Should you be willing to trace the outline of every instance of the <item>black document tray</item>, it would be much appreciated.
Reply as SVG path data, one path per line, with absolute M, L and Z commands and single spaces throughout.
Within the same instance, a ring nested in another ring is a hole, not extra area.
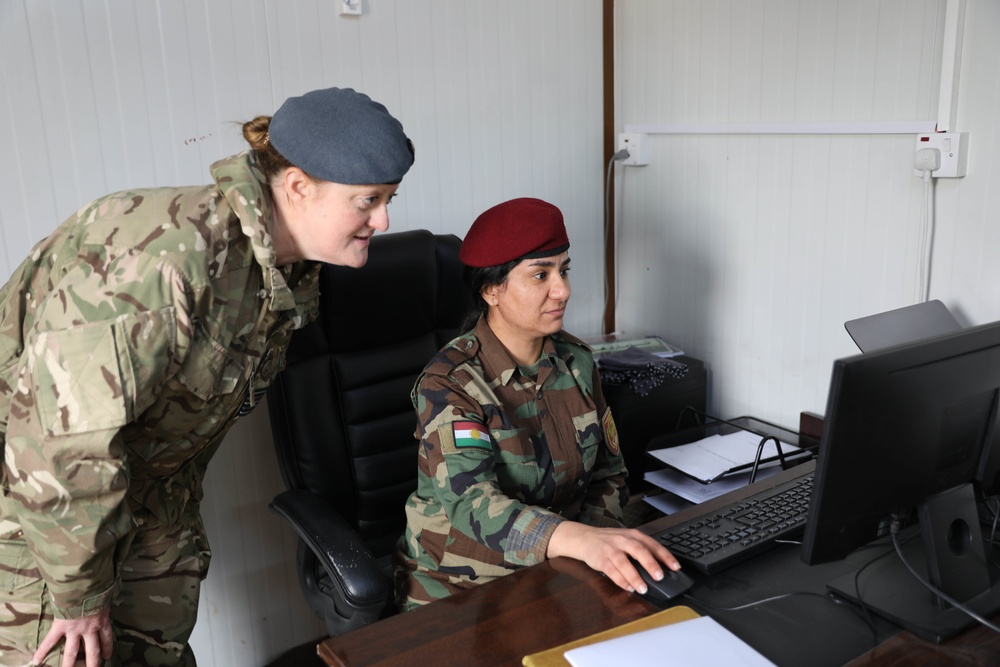
M 705 416 L 708 421 L 702 424 L 658 436 L 650 440 L 646 453 L 647 460 L 655 465 L 649 465 L 647 469 L 657 469 L 667 467 L 661 460 L 653 456 L 649 452 L 691 443 L 715 435 L 726 435 L 742 430 L 751 432 L 763 438 L 773 437 L 784 443 L 798 447 L 800 446 L 798 433 L 772 423 L 750 416 L 743 416 L 728 420 L 722 420 L 709 416 Z M 803 463 L 811 458 L 808 454 L 808 449 L 803 445 L 803 452 L 796 452 L 794 456 L 784 455 L 791 465 Z M 760 459 L 761 464 L 779 460 L 777 456 Z M 732 470 L 731 472 L 746 472 L 751 470 L 751 465 Z M 696 480 L 704 483 L 706 480 Z

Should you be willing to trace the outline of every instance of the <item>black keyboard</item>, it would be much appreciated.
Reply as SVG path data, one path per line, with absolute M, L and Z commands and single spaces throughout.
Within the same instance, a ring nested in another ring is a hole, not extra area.
M 660 541 L 683 563 L 707 574 L 716 573 L 772 546 L 775 540 L 798 537 L 804 530 L 808 507 L 812 493 L 814 473 L 808 473 L 705 515 L 670 528 L 653 536 Z

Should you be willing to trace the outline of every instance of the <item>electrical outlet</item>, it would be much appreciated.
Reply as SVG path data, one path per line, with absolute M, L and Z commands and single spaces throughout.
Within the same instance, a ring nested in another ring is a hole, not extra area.
M 362 0 L 336 0 L 339 4 L 339 14 L 343 16 L 358 16 L 362 14 Z
M 945 133 L 933 132 L 917 135 L 916 151 L 926 148 L 937 148 L 940 153 L 940 167 L 930 173 L 933 178 L 957 178 L 964 177 L 967 172 L 969 145 L 969 132 L 949 132 Z M 917 175 L 922 175 L 922 171 L 916 170 Z
M 618 143 L 617 150 L 627 150 L 629 155 L 620 162 L 626 166 L 643 166 L 649 164 L 649 140 L 648 135 L 640 133 L 620 133 L 618 136 Z

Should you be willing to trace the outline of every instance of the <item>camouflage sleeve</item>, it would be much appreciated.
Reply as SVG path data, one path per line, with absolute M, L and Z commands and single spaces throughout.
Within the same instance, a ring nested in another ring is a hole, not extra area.
M 418 382 L 415 394 L 421 438 L 421 456 L 426 458 L 426 467 L 434 481 L 434 491 L 452 526 L 467 538 L 502 555 L 505 563 L 511 566 L 524 566 L 539 563 L 545 559 L 549 540 L 555 529 L 564 519 L 554 512 L 519 501 L 506 493 L 499 483 L 496 472 L 497 440 L 484 425 L 488 423 L 485 408 L 454 382 L 440 375 L 425 375 Z
M 41 302 L 18 363 L 16 390 L 12 398 L 4 462 L 9 487 L 5 505 L 13 508 L 31 552 L 51 592 L 60 618 L 77 618 L 108 606 L 115 587 L 115 552 L 120 540 L 133 529 L 133 519 L 125 500 L 130 475 L 121 430 L 151 404 L 163 380 L 176 369 L 177 360 L 183 356 L 190 324 L 186 302 L 189 291 L 177 271 L 132 251 L 117 257 L 85 259 L 71 267 Z
M 578 520 L 585 524 L 602 527 L 619 527 L 623 525 L 624 509 L 629 497 L 629 491 L 626 483 L 627 471 L 620 448 L 617 431 L 610 409 L 607 405 L 602 393 L 599 372 L 595 366 L 593 384 L 593 391 L 604 439 L 602 446 L 598 450 L 597 459 L 591 472 L 591 478 Z

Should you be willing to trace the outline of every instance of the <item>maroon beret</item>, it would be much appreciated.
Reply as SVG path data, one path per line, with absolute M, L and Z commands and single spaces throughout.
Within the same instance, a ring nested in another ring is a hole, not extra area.
M 459 258 L 465 265 L 473 267 L 490 267 L 525 258 L 546 257 L 559 254 L 569 248 L 569 241 L 561 212 L 556 206 L 536 198 L 517 198 L 497 205 L 483 212 L 475 221 L 465 237 L 460 250 Z

